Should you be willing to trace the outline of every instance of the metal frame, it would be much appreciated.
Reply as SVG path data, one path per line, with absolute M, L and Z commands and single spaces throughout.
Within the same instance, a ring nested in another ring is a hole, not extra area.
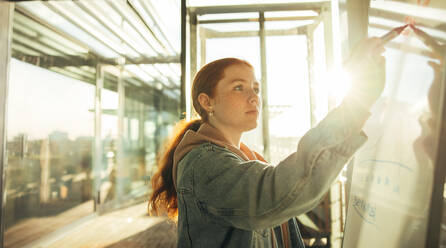
M 198 15 L 208 14 L 231 13 L 256 12 L 279 11 L 304 10 L 310 10 L 319 11 L 322 7 L 330 4 L 330 1 L 320 1 L 316 2 L 310 2 L 288 3 L 277 3 L 255 4 L 236 5 L 230 6 L 231 5 L 208 6 L 190 6 L 189 9 L 190 11 L 195 13 Z
M 261 70 L 261 84 L 262 96 L 261 100 L 262 102 L 262 106 L 268 106 L 268 96 L 267 92 L 268 87 L 267 80 L 267 74 L 266 53 L 265 28 L 264 24 L 265 20 L 263 11 L 259 11 L 259 32 L 260 48 Z M 270 138 L 269 131 L 269 111 L 267 107 L 262 107 L 262 136 L 264 149 L 263 150 L 264 156 L 267 161 L 270 160 L 270 145 L 269 136 Z
M 125 129 L 124 131 L 125 121 L 125 109 L 127 104 L 126 101 L 125 90 L 126 92 L 125 85 L 122 75 L 123 71 L 123 67 L 119 67 L 119 71 L 117 76 L 118 100 L 118 107 L 117 112 L 118 122 L 116 150 L 117 150 L 116 158 L 116 177 L 115 175 L 116 182 L 114 182 L 117 187 L 116 188 L 115 196 L 116 196 L 114 200 L 120 200 L 120 197 L 124 195 L 125 189 L 122 181 L 120 182 L 121 177 L 126 176 L 126 167 L 124 161 L 124 137 Z M 113 201 L 109 202 L 113 204 Z
M 369 12 L 370 0 L 351 1 L 347 1 L 347 5 L 346 10 L 347 8 L 348 24 L 348 34 L 349 50 L 352 50 L 354 44 L 356 44 L 361 40 L 367 36 L 368 32 L 368 20 Z
M 368 29 L 368 24 L 369 8 L 370 0 L 363 0 L 359 1 L 345 0 L 347 1 L 346 5 L 341 5 L 341 6 L 347 14 L 348 20 L 347 19 L 348 31 L 348 40 L 345 42 L 348 42 L 348 54 L 352 51 L 354 43 L 355 44 L 366 37 L 367 37 Z M 348 163 L 347 168 L 347 180 L 345 184 L 346 214 L 348 210 L 348 205 L 351 187 L 352 178 L 353 174 L 353 168 L 354 156 L 353 159 Z
M 181 0 L 181 52 L 180 56 L 181 70 L 181 85 L 180 106 L 180 119 L 182 119 L 186 118 L 187 114 L 186 105 L 186 37 L 187 15 L 186 0 Z
M 268 106 L 266 64 L 266 49 L 265 36 L 273 36 L 306 35 L 312 43 L 314 29 L 321 23 L 324 23 L 324 37 L 326 53 L 326 63 L 327 71 L 335 65 L 335 59 L 331 19 L 332 19 L 330 2 L 317 3 L 317 8 L 311 9 L 316 11 L 319 15 L 315 17 L 296 17 L 274 18 L 265 18 L 264 14 L 264 10 L 272 11 L 277 10 L 284 10 L 276 6 L 267 6 L 263 9 L 259 10 L 258 5 L 242 6 L 230 6 L 230 12 L 227 7 L 218 6 L 210 8 L 213 13 L 230 13 L 241 12 L 240 10 L 255 12 L 259 14 L 259 18 L 223 19 L 200 20 L 199 16 L 207 14 L 208 7 L 198 8 L 191 7 L 189 8 L 191 19 L 190 30 L 191 40 L 191 72 L 193 76 L 197 63 L 197 25 L 201 24 L 199 30 L 201 65 L 205 59 L 206 38 L 221 38 L 244 37 L 260 37 L 261 78 L 262 94 L 262 106 Z M 250 31 L 221 32 L 206 28 L 206 24 L 225 23 L 235 23 L 238 22 L 259 22 L 259 29 Z M 312 20 L 313 22 L 307 25 L 283 30 L 266 30 L 264 24 L 266 20 L 274 21 L 295 20 Z M 262 121 L 262 136 L 264 148 L 263 154 L 267 160 L 270 158 L 269 129 L 269 113 L 268 108 L 262 108 L 262 112 L 263 116 Z M 328 194 L 324 202 L 324 209 L 323 213 L 327 221 L 323 229 L 326 233 L 330 232 L 331 227 L 328 221 L 331 219 L 330 204 L 330 197 Z M 312 44 L 307 43 L 308 55 L 308 67 L 311 72 L 314 61 L 314 56 Z M 310 103 L 311 126 L 316 125 L 316 119 L 313 112 L 314 108 L 314 103 Z M 314 100 L 314 90 L 311 85 L 314 83 L 314 77 L 310 71 L 309 85 L 310 83 L 310 94 Z M 300 9 L 303 5 L 299 3 L 294 6 L 295 9 Z M 330 108 L 334 107 L 333 99 L 328 107 Z M 339 228 L 343 229 L 342 222 Z M 340 204 L 341 209 L 343 204 Z
M 324 39 L 325 43 L 324 45 L 325 49 L 326 63 L 326 67 L 327 71 L 329 71 L 333 68 L 335 63 L 334 58 L 334 47 L 333 43 L 332 26 L 332 21 L 331 6 L 324 6 L 323 8 L 322 15 L 324 27 Z M 334 96 L 329 95 L 328 104 L 328 109 L 330 110 L 334 108 L 336 104 L 335 101 Z
M 313 110 L 315 109 L 315 92 L 314 85 L 315 83 L 314 74 L 314 29 L 309 26 L 308 25 L 306 34 L 307 40 L 307 63 L 308 67 L 309 85 L 309 89 L 310 111 L 310 119 L 311 127 L 315 126 L 317 122 L 316 117 Z
M 209 38 L 208 34 L 208 30 L 202 27 L 201 26 L 199 30 L 200 46 L 200 68 L 204 66 L 205 65 L 206 57 L 207 39 Z
M 316 26 L 321 22 L 331 22 L 330 8 L 330 1 L 322 1 L 317 2 L 276 4 L 253 4 L 230 6 L 188 6 L 190 22 L 190 71 L 191 81 L 197 70 L 198 62 L 197 51 L 198 33 L 200 40 L 200 63 L 203 67 L 205 56 L 206 39 L 211 38 L 253 37 L 260 37 L 260 51 L 262 79 L 262 105 L 267 107 L 268 103 L 267 90 L 266 53 L 265 36 L 307 35 L 310 26 Z M 237 22 L 259 22 L 259 31 L 253 31 L 220 32 L 200 26 L 199 31 L 197 33 L 197 26 L 201 24 L 228 23 L 234 23 Z M 292 20 L 315 20 L 312 24 L 284 30 L 266 30 L 264 26 L 264 21 L 290 21 Z M 265 18 L 264 11 L 288 11 L 290 10 L 312 10 L 318 13 L 323 12 L 324 19 L 319 16 L 287 17 L 275 17 Z M 222 19 L 200 20 L 198 16 L 209 14 L 238 13 L 255 12 L 259 13 L 259 18 Z M 264 150 L 263 152 L 266 159 L 270 159 L 269 148 L 269 112 L 267 108 L 262 108 L 262 135 Z M 325 38 L 327 51 L 329 53 L 327 61 L 329 61 L 328 66 L 331 67 L 333 63 L 333 46 L 326 44 L 332 42 L 331 25 L 325 25 L 324 36 L 330 39 Z M 311 116 L 313 111 L 310 109 Z M 186 110 L 191 112 L 194 110 Z
M 189 28 L 190 40 L 189 48 L 190 50 L 190 63 L 190 82 L 193 82 L 193 79 L 196 73 L 198 68 L 197 67 L 198 65 L 197 60 L 197 36 L 198 34 L 197 29 L 198 31 L 197 22 L 197 16 L 196 14 L 192 12 L 193 13 L 189 13 L 189 20 L 190 26 L 189 24 L 190 30 Z
M 1 206 L 0 243 L 0 247 L 3 247 L 4 233 L 5 224 L 4 220 L 6 205 L 5 189 L 7 157 L 6 156 L 6 141 L 7 119 L 8 88 L 9 80 L 9 73 L 11 53 L 12 28 L 14 5 L 14 3 L 4 2 L 0 2 L 0 75 L 0 146 L 0 168 L 1 174 L 0 179 L 1 197 L 0 202 Z
M 443 67 L 443 78 L 441 84 L 441 92 L 440 101 L 442 107 L 438 124 L 437 129 L 439 136 L 439 141 L 435 161 L 433 187 L 430 204 L 427 229 L 426 232 L 426 243 L 425 247 L 439 247 L 440 241 L 440 232 L 443 219 L 444 186 L 446 173 L 446 153 L 444 152 L 446 149 L 446 94 L 446 63 Z M 446 51 L 443 55 L 443 58 L 446 62 Z
M 260 18 L 240 18 L 238 19 L 232 19 L 212 20 L 198 20 L 199 25 L 200 24 L 206 24 L 225 23 L 232 23 L 253 22 L 260 22 Z M 264 17 L 264 21 L 296 21 L 309 20 L 313 20 L 317 19 L 317 16 L 297 16 L 293 17 Z
M 259 37 L 259 31 L 241 31 L 221 32 L 201 27 L 200 28 L 200 29 L 204 29 L 206 33 L 207 38 L 224 38 L 245 37 Z M 264 30 L 265 36 L 279 36 L 300 35 L 305 35 L 306 33 L 306 27 L 308 26 L 303 26 L 296 28 L 292 28 L 284 30 Z
M 97 64 L 96 69 L 96 79 L 95 102 L 95 132 L 94 149 L 93 166 L 92 170 L 96 176 L 94 178 L 93 194 L 94 202 L 94 211 L 98 210 L 101 203 L 100 188 L 100 184 L 101 178 L 100 178 L 102 167 L 102 158 L 103 154 L 102 147 L 102 93 L 104 78 L 104 73 L 102 64 Z
M 169 41 L 160 24 L 154 16 L 156 13 L 153 9 L 153 7 L 150 1 L 140 1 L 140 3 L 145 12 L 148 14 L 154 23 L 152 27 L 146 23 L 143 18 L 139 15 L 142 21 L 144 22 L 155 38 L 160 44 L 164 49 L 168 50 L 164 45 L 162 41 L 157 37 L 155 33 L 152 29 L 157 28 L 161 35 L 167 43 L 167 46 L 173 51 L 175 50 L 171 43 Z M 134 1 L 135 0 L 127 1 L 127 3 L 134 9 L 135 13 L 138 13 L 133 5 L 132 1 Z

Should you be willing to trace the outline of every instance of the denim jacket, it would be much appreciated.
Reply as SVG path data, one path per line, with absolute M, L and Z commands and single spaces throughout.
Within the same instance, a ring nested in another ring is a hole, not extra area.
M 178 163 L 176 180 L 178 200 L 178 247 L 210 248 L 215 247 L 240 247 L 255 248 L 272 247 L 271 236 L 271 228 L 287 221 L 312 209 L 317 205 L 350 157 L 368 139 L 361 129 L 370 114 L 347 99 L 343 104 L 329 113 L 317 126 L 311 129 L 301 138 L 296 151 L 275 166 L 256 160 L 247 161 L 228 149 L 211 142 L 206 142 L 197 146 L 187 153 Z

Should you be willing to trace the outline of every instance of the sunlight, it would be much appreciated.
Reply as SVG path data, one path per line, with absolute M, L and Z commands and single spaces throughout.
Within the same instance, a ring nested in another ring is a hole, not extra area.
M 325 78 L 324 79 L 325 83 L 326 83 L 329 96 L 333 97 L 335 99 L 336 105 L 339 105 L 350 89 L 351 87 L 351 79 L 349 75 L 343 68 L 339 67 L 334 69 L 327 73 Z

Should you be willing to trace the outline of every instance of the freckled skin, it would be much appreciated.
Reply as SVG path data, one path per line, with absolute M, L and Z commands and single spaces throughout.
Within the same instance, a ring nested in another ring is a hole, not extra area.
M 210 123 L 216 127 L 225 131 L 240 133 L 251 130 L 257 127 L 260 106 L 259 93 L 259 84 L 256 79 L 252 68 L 246 65 L 235 64 L 230 66 L 225 69 L 223 78 L 217 84 L 214 98 L 211 99 L 212 108 L 214 111 L 214 115 L 210 119 Z

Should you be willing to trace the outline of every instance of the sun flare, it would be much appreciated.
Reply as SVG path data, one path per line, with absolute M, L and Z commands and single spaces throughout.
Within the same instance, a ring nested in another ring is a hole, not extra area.
M 352 84 L 350 75 L 344 70 L 341 68 L 337 68 L 327 73 L 327 77 L 325 79 L 325 83 L 326 83 L 329 96 L 334 98 L 337 106 L 347 94 L 351 88 Z

